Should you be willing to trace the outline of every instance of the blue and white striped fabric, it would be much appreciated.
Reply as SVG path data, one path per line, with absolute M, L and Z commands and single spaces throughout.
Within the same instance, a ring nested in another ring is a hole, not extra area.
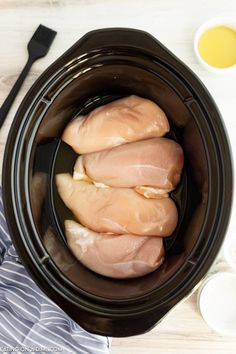
M 1 194 L 0 189 L 0 352 L 29 353 L 48 353 L 57 352 L 65 354 L 96 354 L 109 353 L 110 343 L 109 338 L 91 334 L 87 332 L 83 329 L 71 319 L 55 304 L 42 292 L 30 277 L 24 267 L 19 261 L 18 256 L 9 236 L 3 210 Z

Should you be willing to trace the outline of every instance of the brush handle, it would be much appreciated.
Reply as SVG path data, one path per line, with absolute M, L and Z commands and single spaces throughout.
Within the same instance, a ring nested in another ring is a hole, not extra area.
M 29 58 L 26 64 L 18 78 L 10 92 L 2 105 L 0 109 L 0 128 L 1 128 L 12 105 L 24 81 L 34 61 L 29 56 Z

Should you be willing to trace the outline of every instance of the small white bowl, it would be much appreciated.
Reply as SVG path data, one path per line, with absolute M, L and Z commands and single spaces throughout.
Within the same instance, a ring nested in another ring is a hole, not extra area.
M 202 316 L 206 323 L 214 330 L 222 334 L 229 336 L 236 336 L 236 274 L 228 272 L 222 272 L 208 278 L 201 286 L 198 292 L 198 298 L 197 300 L 199 309 Z
M 198 29 L 195 34 L 194 41 L 194 51 L 199 62 L 204 68 L 213 73 L 229 73 L 236 72 L 236 64 L 233 65 L 229 67 L 223 68 L 217 68 L 206 63 L 202 57 L 201 56 L 199 52 L 198 46 L 200 38 L 204 32 L 210 28 L 217 26 L 226 26 L 236 30 L 236 18 L 234 17 L 235 18 L 228 16 L 220 16 L 211 19 L 203 23 Z

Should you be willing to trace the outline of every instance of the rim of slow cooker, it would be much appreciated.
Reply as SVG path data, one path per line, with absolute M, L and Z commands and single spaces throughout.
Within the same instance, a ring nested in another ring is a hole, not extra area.
M 39 102 L 39 93 L 38 96 L 35 96 L 33 101 L 32 102 L 31 107 L 29 107 L 23 118 L 21 126 L 18 132 L 18 139 L 16 135 L 14 136 L 13 128 L 17 126 L 17 122 L 19 125 L 20 111 L 24 109 L 23 105 L 24 105 L 26 101 L 29 96 L 26 97 L 21 106 L 17 114 L 16 118 L 18 118 L 18 122 L 15 121 L 14 126 L 11 131 L 10 136 L 11 140 L 9 140 L 8 147 L 6 151 L 12 150 L 11 149 L 10 145 L 9 147 L 10 141 L 15 141 L 15 153 L 14 151 L 15 158 L 12 162 L 12 167 L 11 172 L 15 171 L 11 175 L 11 185 L 13 186 L 13 190 L 16 192 L 20 191 L 20 186 L 18 182 L 20 182 L 15 178 L 16 176 L 15 163 L 19 157 L 20 151 L 16 149 L 19 148 L 18 142 L 22 141 L 23 137 L 24 139 L 24 131 L 26 132 L 25 128 L 27 124 L 27 117 L 29 118 L 30 114 L 30 110 L 33 109 L 33 105 L 37 103 L 37 99 Z M 217 122 L 219 126 L 219 130 L 221 134 L 221 139 L 220 137 L 221 142 L 224 147 L 225 151 L 230 152 L 226 150 L 228 150 L 228 146 L 226 136 L 223 128 L 222 127 L 222 123 L 219 119 L 219 113 L 216 109 L 215 103 L 211 100 L 211 98 L 208 93 L 207 99 L 207 101 L 205 96 L 203 102 L 207 103 L 205 107 L 197 102 L 196 99 L 199 95 L 199 93 L 193 92 L 193 95 L 188 96 L 190 97 L 185 98 L 185 105 L 189 108 L 187 109 L 192 110 L 194 104 L 197 104 L 199 107 L 203 112 L 207 112 L 207 105 L 209 104 L 209 100 L 211 105 L 213 104 L 214 107 L 216 111 L 216 115 L 218 116 L 218 120 Z M 75 67 L 75 62 L 63 67 L 59 72 L 55 72 L 55 75 L 51 76 L 49 76 L 49 80 L 45 82 L 44 88 L 43 86 L 40 94 L 41 94 L 55 78 L 60 78 L 60 74 L 64 75 L 65 71 L 65 67 L 67 71 L 71 64 Z M 203 272 L 203 268 L 204 266 L 208 269 L 214 259 L 215 255 L 211 255 L 212 261 L 210 262 L 206 265 L 207 261 L 203 262 L 199 260 L 197 261 L 201 263 L 201 267 L 199 267 L 198 272 L 192 272 L 195 274 L 194 278 L 195 282 L 194 283 L 198 282 L 202 276 L 203 275 L 199 274 Z M 105 299 L 103 298 L 95 295 L 89 294 L 89 295 L 82 292 L 81 295 L 85 297 L 86 299 L 90 298 L 90 300 L 94 300 L 98 301 L 102 304 L 105 300 L 106 304 L 106 309 L 107 307 L 107 302 L 111 302 L 110 301 L 114 304 L 116 301 L 116 299 Z M 190 84 L 184 79 L 180 73 L 176 73 L 176 69 L 171 68 L 172 73 L 177 79 L 181 79 L 181 84 L 185 83 L 187 89 L 191 88 L 190 93 L 192 89 L 191 84 Z M 117 300 L 119 303 L 126 304 L 132 302 L 135 306 L 137 300 L 141 300 L 145 297 L 151 295 L 148 293 L 144 295 L 135 299 L 134 297 L 130 300 L 121 299 L 123 300 Z M 19 223 L 19 219 L 18 221 L 16 217 L 15 220 L 15 224 L 16 228 L 18 228 L 22 231 L 23 229 L 23 235 L 27 230 L 25 229 L 25 225 Z M 231 164 L 229 159 L 228 161 L 228 165 L 229 163 L 227 174 L 227 181 L 231 183 Z M 170 67 L 157 58 L 152 57 L 153 60 L 154 58 L 156 65 L 157 63 L 160 68 L 164 63 L 165 67 L 163 68 L 169 68 L 170 70 Z M 183 295 L 180 297 L 182 298 L 184 297 L 184 293 L 183 288 L 179 289 L 179 292 L 175 287 L 175 298 L 178 298 L 178 294 L 182 293 Z M 24 237 L 20 240 L 24 242 L 24 243 L 25 250 L 30 251 L 29 246 L 29 244 L 25 242 L 25 238 Z M 9 178 L 10 171 L 5 171 L 4 176 L 4 181 L 5 179 L 4 185 L 6 184 L 6 180 L 10 181 L 8 177 L 7 179 L 7 173 Z M 170 282 L 172 278 L 176 277 L 176 275 L 181 273 L 182 270 L 183 272 L 182 266 L 168 281 Z M 221 156 L 221 165 L 223 165 L 222 162 L 225 163 L 225 161 L 222 161 L 222 151 L 221 153 L 219 147 L 215 146 L 216 150 L 218 147 L 218 155 Z M 162 298 L 162 305 L 168 301 L 169 302 L 173 300 L 169 293 L 169 297 L 164 301 Z M 46 252 L 45 248 L 39 243 L 38 247 L 42 247 L 42 254 L 44 257 L 47 252 Z M 224 223 L 225 224 L 227 223 L 227 219 L 229 216 L 229 211 L 224 210 L 226 214 Z M 14 208 L 14 214 L 19 216 L 21 213 L 21 211 Z M 219 245 L 223 239 L 219 234 L 218 239 L 219 237 L 217 251 L 217 253 L 219 249 Z M 140 312 L 144 311 L 144 307 L 142 305 L 142 309 L 138 306 L 136 311 Z M 215 132 L 214 130 L 216 127 L 211 126 L 211 131 L 215 136 Z M 209 163 L 209 158 L 208 153 L 206 148 L 205 151 L 207 157 L 208 165 Z M 25 191 L 27 192 L 28 188 L 26 180 L 25 181 Z M 73 290 L 74 288 L 82 290 L 81 289 L 72 283 Z M 38 265 L 38 262 L 34 263 L 35 259 L 33 258 L 30 260 L 36 265 Z M 147 307 L 150 308 L 157 305 L 156 303 L 152 304 L 152 306 L 148 305 Z M 176 91 L 176 86 L 173 87 L 169 82 L 167 84 L 172 87 Z M 203 91 L 202 85 L 201 83 L 198 89 L 202 90 Z M 221 229 L 225 229 L 226 225 L 221 225 Z M 45 272 L 46 268 L 46 263 L 44 263 L 43 267 Z M 27 195 L 27 201 L 26 205 L 29 205 L 29 200 Z M 219 172 L 223 173 L 223 169 L 225 173 L 225 169 L 222 168 Z M 220 208 L 221 213 L 224 208 L 222 208 L 223 203 L 220 207 Z M 198 79 L 195 78 L 197 77 L 193 77 L 193 80 L 197 80 L 198 84 L 199 83 Z M 65 296 L 65 292 L 61 292 L 61 296 Z M 58 293 L 59 291 L 58 287 L 54 288 Z M 102 312 L 104 312 L 104 308 L 105 307 L 101 306 Z M 38 128 L 36 125 L 34 132 L 35 130 L 35 134 Z M 218 219 L 218 227 L 220 224 L 220 219 Z M 17 248 L 18 250 L 19 243 L 16 242 Z M 150 57 L 148 52 L 144 54 Z M 208 121 L 209 126 L 211 125 L 211 121 Z M 8 201 L 6 199 L 5 205 L 7 205 Z M 121 313 L 121 309 L 119 306 L 119 313 Z M 126 311 L 124 311 L 127 315 L 127 309 L 123 309 Z M 13 201 L 14 196 L 10 195 Z M 8 224 L 12 222 L 12 220 L 9 220 Z M 65 276 L 66 280 L 66 283 L 68 283 L 68 280 Z M 185 289 L 187 288 L 186 284 L 187 284 L 185 281 Z M 111 309 L 109 309 L 108 313 L 111 313 Z M 27 212 L 31 213 L 30 208 Z M 96 311 L 98 308 L 97 303 L 96 305 Z M 134 310 L 133 306 L 131 312 L 135 311 Z M 166 287 L 166 283 L 162 285 Z M 78 300 L 74 302 L 78 304 Z M 57 94 L 61 93 L 58 90 Z M 179 97 L 179 92 L 176 92 Z M 34 232 L 38 231 L 35 228 Z M 221 233 L 220 232 L 216 230 L 215 232 Z M 210 252 L 210 248 L 209 246 L 209 250 L 208 255 Z M 204 95 L 206 95 L 206 93 L 204 90 Z M 27 158 L 29 162 L 29 155 Z M 17 198 L 18 197 L 18 193 L 16 193 Z M 115 47 L 111 50 L 114 51 Z M 41 120 L 37 123 L 40 124 Z M 207 258 L 205 253 L 204 257 Z M 38 277 L 35 273 L 34 276 Z M 152 293 L 156 291 L 154 290 L 153 289 Z M 66 83 L 68 84 L 72 81 L 68 82 Z M 206 113 L 206 116 L 208 116 L 208 113 Z M 31 140 L 33 141 L 33 135 Z M 227 188 L 231 188 L 231 185 Z M 211 188 L 210 184 L 208 188 Z M 188 280 L 192 282 L 192 277 L 191 280 Z M 72 301 L 77 300 L 79 299 L 75 299 Z M 88 304 L 87 302 L 86 307 L 86 309 Z M 103 55 L 104 53 L 104 48 L 103 50 Z M 4 167 L 5 165 L 6 167 L 6 161 L 5 163 Z M 221 181 L 221 185 L 222 183 L 224 181 Z M 30 226 L 33 227 L 33 224 Z M 204 225 L 201 227 L 204 228 Z M 98 54 L 96 51 L 96 55 Z M 206 218 L 205 216 L 205 220 L 206 222 Z M 192 266 L 194 267 L 196 264 Z M 180 300 L 178 299 L 176 302 Z M 91 59 L 91 55 L 90 58 L 88 59 Z M 37 85 L 37 81 L 36 84 L 34 85 Z M 64 87 L 60 88 L 63 89 Z M 7 194 L 6 192 L 5 197 Z M 85 59 L 85 57 L 82 58 Z M 40 274 L 43 275 L 43 273 Z M 70 295 L 72 295 L 71 292 Z M 140 56 L 140 51 L 139 54 Z M 219 206 L 219 201 L 218 204 Z M 209 213 L 209 208 L 208 211 Z M 22 219 L 21 222 L 23 221 Z M 32 273 L 32 268 L 31 271 Z M 185 293 L 186 295 L 186 290 Z M 177 297 L 176 295 L 177 292 Z

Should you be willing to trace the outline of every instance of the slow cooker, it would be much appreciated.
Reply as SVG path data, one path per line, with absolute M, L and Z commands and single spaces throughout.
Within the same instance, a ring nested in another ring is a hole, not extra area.
M 193 72 L 151 35 L 139 30 L 115 28 L 90 31 L 46 70 L 29 90 L 17 112 L 10 131 L 6 145 L 3 168 L 3 199 L 10 235 L 22 262 L 41 289 L 75 321 L 88 331 L 101 335 L 122 337 L 140 334 L 151 329 L 179 302 L 193 290 L 209 269 L 216 257 L 224 238 L 230 214 L 232 195 L 232 165 L 228 140 L 220 114 L 210 94 Z M 185 156 L 185 165 L 181 183 L 171 196 L 176 202 L 179 212 L 179 224 L 174 234 L 165 239 L 166 258 L 162 266 L 151 274 L 135 279 L 118 280 L 101 276 L 84 267 L 71 253 L 64 238 L 63 221 L 70 212 L 63 206 L 55 188 L 55 173 L 72 170 L 76 156 L 60 138 L 65 125 L 78 114 L 85 114 L 101 104 L 133 94 L 155 101 L 166 113 L 172 128 L 169 137 L 179 142 L 183 148 Z

